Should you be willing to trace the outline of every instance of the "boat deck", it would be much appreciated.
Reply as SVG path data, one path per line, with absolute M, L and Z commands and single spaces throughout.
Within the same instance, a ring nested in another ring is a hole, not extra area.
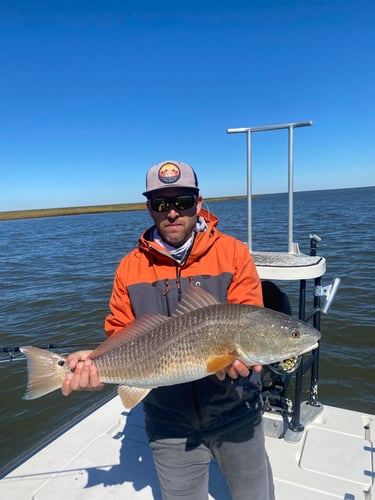
M 124 498 L 140 500 L 160 499 L 158 484 L 144 430 L 141 404 L 129 413 L 125 411 L 117 395 L 16 468 L 0 480 L 0 497 L 7 500 L 86 499 Z M 326 406 L 316 409 L 304 403 L 302 407 L 302 422 L 306 424 L 306 431 L 301 435 L 292 434 L 290 442 L 278 436 L 283 432 L 283 422 L 277 413 L 265 413 L 266 445 L 273 469 L 277 500 L 288 500 L 300 498 L 307 500 L 321 500 L 338 498 L 348 500 L 374 500 L 372 455 L 375 436 L 373 416 Z M 212 462 L 210 471 L 209 498 L 217 500 L 229 500 L 230 496 L 226 483 L 217 465 Z

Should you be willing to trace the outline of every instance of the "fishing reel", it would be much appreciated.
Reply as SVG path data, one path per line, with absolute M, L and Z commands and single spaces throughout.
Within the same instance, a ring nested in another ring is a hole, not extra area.
M 290 358 L 280 362 L 275 363 L 268 365 L 271 370 L 278 375 L 287 375 L 292 373 L 297 370 L 300 365 L 302 361 L 302 356 L 296 356 L 291 358 Z

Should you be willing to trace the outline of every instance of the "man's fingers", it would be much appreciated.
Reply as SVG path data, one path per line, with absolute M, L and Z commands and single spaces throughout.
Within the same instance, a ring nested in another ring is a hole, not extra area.
M 240 361 L 236 359 L 230 366 L 223 370 L 216 372 L 216 375 L 219 380 L 224 380 L 226 375 L 233 379 L 237 379 L 239 376 L 246 377 L 250 375 L 250 369 L 256 372 L 260 372 L 262 369 L 262 365 L 256 365 L 249 367 Z
M 94 363 L 91 363 L 90 368 L 90 380 L 92 388 L 96 390 L 102 389 L 104 386 L 104 385 L 100 380 L 96 367 Z
M 70 360 L 70 367 L 73 371 L 64 378 L 61 389 L 63 395 L 66 396 L 70 395 L 72 391 L 89 390 L 100 390 L 105 386 L 101 382 L 95 365 L 92 360 L 87 358 L 83 361 L 78 361 L 76 357 Z
M 232 364 L 230 368 L 231 370 L 235 372 L 236 376 L 231 378 L 238 378 L 239 375 L 245 377 L 247 377 L 248 376 L 250 372 L 248 367 L 245 364 L 238 360 L 235 360 Z M 232 376 L 229 374 L 228 372 L 229 376 Z
M 233 379 L 237 379 L 239 375 L 238 371 L 236 369 L 233 365 L 230 365 L 226 370 L 227 375 L 231 378 Z
M 62 393 L 64 396 L 68 396 L 71 394 L 72 390 L 70 384 L 73 374 L 68 374 L 63 381 L 61 388 Z
M 91 360 L 85 360 L 84 362 L 80 362 L 77 367 L 78 368 L 79 366 L 79 370 L 77 374 L 78 375 L 80 375 L 78 380 L 77 381 L 78 389 L 85 389 L 90 388 L 90 370 Z
M 88 358 L 89 354 L 93 351 L 89 350 L 84 350 L 86 351 L 79 351 L 72 353 L 67 356 L 67 360 L 71 369 L 74 370 L 80 361 L 84 361 Z

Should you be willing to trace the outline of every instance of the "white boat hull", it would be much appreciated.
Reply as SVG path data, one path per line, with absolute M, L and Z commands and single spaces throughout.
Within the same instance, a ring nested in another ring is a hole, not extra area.
M 123 498 L 141 500 L 160 499 L 157 480 L 152 461 L 151 453 L 144 430 L 141 406 L 129 413 L 125 411 L 119 398 L 115 397 L 106 403 L 16 468 L 0 480 L 0 498 L 7 500 L 87 499 Z M 374 477 L 372 461 L 372 443 L 374 439 L 374 416 L 326 406 L 318 411 L 314 421 L 306 424 L 304 433 L 296 437 L 296 442 L 288 442 L 284 439 L 266 435 L 266 445 L 273 469 L 277 500 L 291 500 L 301 498 L 305 500 L 321 500 L 339 498 L 347 500 L 366 500 L 375 499 L 372 485 Z M 210 472 L 210 498 L 217 500 L 229 500 L 230 496 L 224 479 L 217 465 L 212 462 Z M 283 426 L 279 414 L 266 413 L 264 418 L 266 433 L 277 436 Z M 305 413 L 302 409 L 302 423 Z

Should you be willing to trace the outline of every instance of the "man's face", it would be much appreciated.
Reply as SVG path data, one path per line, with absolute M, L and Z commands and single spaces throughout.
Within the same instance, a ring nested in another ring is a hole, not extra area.
M 187 199 L 179 199 L 175 202 L 171 201 L 173 198 L 184 195 L 193 195 L 192 191 L 187 190 L 183 188 L 169 188 L 156 191 L 152 193 L 151 200 L 147 200 L 147 206 L 150 214 L 158 230 L 160 235 L 165 242 L 175 247 L 179 247 L 189 239 L 196 225 L 197 219 L 197 215 L 201 209 L 201 196 L 197 195 L 191 207 L 183 209 L 179 208 L 189 204 Z M 154 199 L 158 199 L 158 204 L 159 209 L 152 207 Z M 160 211 L 168 206 L 166 211 Z

